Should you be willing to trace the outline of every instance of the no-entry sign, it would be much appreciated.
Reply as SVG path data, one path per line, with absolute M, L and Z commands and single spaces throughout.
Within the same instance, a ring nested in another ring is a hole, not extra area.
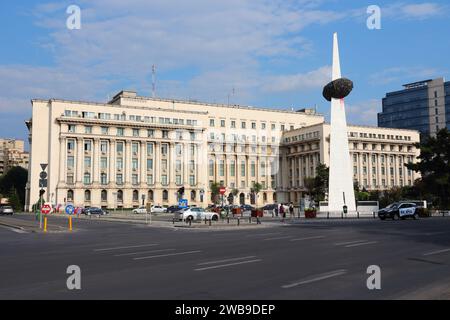
M 52 207 L 48 204 L 44 204 L 41 209 L 41 213 L 46 215 L 50 213 L 52 209 Z
M 221 195 L 224 195 L 226 191 L 226 188 L 224 187 L 220 187 L 219 191 Z

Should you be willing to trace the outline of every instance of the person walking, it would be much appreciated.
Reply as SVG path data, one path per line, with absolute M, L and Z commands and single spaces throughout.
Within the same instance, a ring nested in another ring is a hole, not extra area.
M 285 208 L 283 204 L 280 204 L 279 212 L 282 219 L 281 221 L 284 222 L 285 216 Z
M 290 219 L 293 219 L 294 217 L 294 207 L 292 201 L 289 206 Z

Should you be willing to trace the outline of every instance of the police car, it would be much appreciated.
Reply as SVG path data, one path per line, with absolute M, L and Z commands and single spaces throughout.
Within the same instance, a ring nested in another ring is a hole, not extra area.
M 382 220 L 389 218 L 395 220 L 403 219 L 408 218 L 418 219 L 419 217 L 416 204 L 412 203 L 407 203 L 397 202 L 391 204 L 385 208 L 378 211 L 378 217 Z

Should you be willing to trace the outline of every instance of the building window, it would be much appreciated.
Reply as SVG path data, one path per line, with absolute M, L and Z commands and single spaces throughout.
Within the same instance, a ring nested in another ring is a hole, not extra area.
M 147 155 L 152 155 L 153 153 L 153 144 L 151 143 L 147 143 Z
M 169 194 L 167 190 L 163 190 L 162 197 L 164 202 L 168 201 L 168 198 Z
M 164 158 L 161 162 L 161 169 L 163 170 L 167 170 L 167 160 L 165 159 Z
M 104 170 L 107 169 L 107 159 L 106 157 L 102 157 L 100 163 L 101 170 L 102 169 Z
M 123 183 L 123 175 L 121 174 L 117 174 L 116 177 L 116 182 L 118 185 L 122 185 Z
M 256 175 L 256 166 L 254 161 L 251 162 L 251 168 L 250 166 L 251 172 L 251 177 L 255 177 Z
M 167 175 L 162 175 L 161 178 L 161 184 L 165 186 L 168 185 Z
M 132 133 L 133 135 L 133 137 L 139 137 L 140 130 L 138 129 L 133 129 Z
M 194 175 L 190 175 L 189 178 L 189 184 L 192 186 L 196 185 L 195 184 L 195 177 Z
M 74 168 L 74 157 L 72 156 L 68 156 L 67 159 L 67 166 L 69 170 Z
M 68 140 L 67 145 L 68 152 L 69 151 L 73 151 L 75 147 L 75 143 L 74 140 Z
M 68 132 L 71 133 L 75 133 L 76 131 L 76 126 L 74 125 L 68 125 Z
M 224 160 L 220 160 L 219 163 L 219 176 L 223 177 L 224 175 L 224 166 L 225 168 Z
M 92 126 L 85 126 L 85 134 L 92 134 Z
M 101 133 L 104 135 L 108 135 L 109 131 L 109 128 L 107 127 L 101 127 Z
M 101 141 L 100 146 L 100 150 L 102 153 L 106 153 L 108 150 L 108 142 L 106 141 Z
M 147 183 L 148 185 L 152 185 L 153 183 L 153 175 L 147 175 Z
M 232 120 L 234 121 L 231 121 L 231 128 L 236 128 L 236 121 Z
M 214 127 L 215 126 L 215 122 L 214 119 L 210 119 L 209 122 L 210 127 Z
M 87 184 L 91 184 L 91 177 L 90 173 L 85 173 L 84 176 L 84 184 L 89 185 Z
M 74 191 L 72 190 L 68 190 L 67 193 L 67 201 L 69 202 L 73 201 L 74 197 Z
M 168 153 L 168 145 L 166 144 L 162 144 L 161 147 L 161 154 L 163 155 L 167 155 Z
M 149 138 L 153 138 L 154 136 L 154 129 L 148 129 L 147 131 L 147 135 Z
M 235 162 L 233 159 L 230 164 L 230 174 L 233 178 L 235 175 Z
M 123 202 L 123 192 L 122 190 L 118 190 L 117 195 L 117 201 L 119 202 Z
M 153 159 L 147 159 L 147 171 L 151 171 L 153 168 Z
M 148 199 L 149 201 L 153 201 L 154 199 L 154 194 L 152 190 L 149 190 L 148 193 Z
M 169 138 L 169 131 L 165 130 L 163 130 L 162 133 L 162 138 L 167 139 Z
M 220 124 L 221 122 L 221 127 L 225 127 L 226 126 L 225 121 L 226 120 L 221 120 Z
M 136 189 L 135 191 L 134 189 L 132 198 L 133 202 L 138 202 L 139 200 L 139 193 Z
M 176 175 L 176 183 L 177 185 L 181 185 L 182 183 L 181 179 L 181 175 Z
M 91 194 L 90 190 L 86 190 L 84 193 L 84 200 L 86 201 L 90 201 L 91 199 Z
M 136 158 L 132 159 L 132 170 L 134 171 L 138 170 L 138 159 L 134 159 Z
M 92 141 L 90 140 L 85 140 L 84 143 L 84 151 L 91 151 L 92 149 Z
M 103 202 L 107 202 L 107 192 L 106 190 L 102 190 L 101 193 L 101 201 Z
M 101 176 L 101 183 L 102 185 L 106 185 L 108 183 L 107 180 L 107 175 L 106 173 L 102 173 Z
M 181 160 L 176 160 L 175 169 L 177 171 L 181 171 L 182 169 L 182 165 Z
M 195 190 L 192 190 L 190 194 L 190 197 L 191 201 L 195 201 L 196 199 L 196 194 Z
M 245 175 L 246 168 L 245 167 L 245 161 L 241 161 L 241 176 L 244 177 Z
M 117 136 L 124 136 L 124 128 L 117 128 Z
M 124 149 L 124 143 L 122 142 L 118 142 L 116 148 L 117 153 L 123 153 Z
M 123 168 L 123 158 L 117 158 L 116 161 L 116 169 L 118 170 L 122 170 Z
M 257 123 L 253 122 L 251 124 L 252 129 L 256 129 L 256 124 Z
M 137 185 L 138 183 L 138 176 L 137 174 L 133 174 L 132 177 L 132 183 L 133 185 Z
M 84 162 L 84 166 L 85 170 L 89 170 L 91 167 L 91 157 L 85 157 Z
M 74 175 L 72 174 L 68 174 L 66 178 L 66 183 L 69 184 L 73 184 L 74 182 Z
M 244 129 L 246 128 L 246 122 L 241 122 L 241 128 Z

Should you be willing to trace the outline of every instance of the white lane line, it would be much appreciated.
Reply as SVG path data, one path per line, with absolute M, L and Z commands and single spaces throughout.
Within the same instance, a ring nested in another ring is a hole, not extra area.
M 251 234 L 246 236 L 246 237 L 261 236 L 266 236 L 277 235 L 281 234 L 281 232 L 278 232 L 274 233 L 267 233 Z
M 21 234 L 27 234 L 28 232 L 24 230 L 20 229 L 13 228 L 9 228 L 10 231 Z
M 359 240 L 355 241 L 351 241 L 343 242 L 336 243 L 333 245 L 337 246 L 346 245 L 360 243 L 368 241 L 366 240 Z
M 310 236 L 312 237 L 296 238 L 289 240 L 292 241 L 301 241 L 306 240 L 321 239 L 326 238 L 323 236 Z
M 247 257 L 242 257 L 226 259 L 214 261 L 205 262 L 197 264 L 200 266 L 203 265 L 215 264 L 219 263 L 235 261 L 240 260 L 242 260 L 254 258 L 257 256 L 245 256 Z
M 282 286 L 282 288 L 287 289 L 301 285 L 315 282 L 343 275 L 343 274 L 347 273 L 347 270 L 343 269 L 339 269 L 341 270 L 337 270 L 327 273 L 320 274 L 312 278 L 303 280 Z
M 371 241 L 369 242 L 365 242 L 353 244 L 347 245 L 344 247 L 348 248 L 360 246 L 364 245 L 368 245 L 377 243 L 377 241 Z
M 424 256 L 428 256 L 437 254 L 449 252 L 450 251 L 450 247 L 449 249 L 445 249 L 434 251 L 428 252 L 423 254 Z
M 145 254 L 161 252 L 174 251 L 177 249 L 161 249 L 159 250 L 145 251 L 129 253 L 120 254 L 114 255 L 115 257 L 128 256 L 136 255 L 141 254 Z
M 93 251 L 97 252 L 106 251 L 118 250 L 123 249 L 138 248 L 143 247 L 156 246 L 159 244 L 145 244 L 147 245 L 142 245 L 128 246 L 116 247 L 112 248 L 108 248 L 94 249 Z
M 285 239 L 294 237 L 292 236 L 285 236 L 281 237 L 277 237 L 269 238 L 264 239 L 264 241 L 277 240 Z
M 192 251 L 176 253 L 168 254 L 157 255 L 149 256 L 134 258 L 132 259 L 135 260 L 140 260 L 156 258 L 167 257 L 171 256 L 184 255 L 198 253 L 202 251 L 200 250 L 195 250 L 197 251 Z
M 193 269 L 196 271 L 202 271 L 212 269 L 223 268 L 232 266 L 245 264 L 259 262 L 263 260 L 261 259 L 254 259 L 256 260 L 251 260 L 238 262 L 226 264 L 213 266 L 201 268 Z

